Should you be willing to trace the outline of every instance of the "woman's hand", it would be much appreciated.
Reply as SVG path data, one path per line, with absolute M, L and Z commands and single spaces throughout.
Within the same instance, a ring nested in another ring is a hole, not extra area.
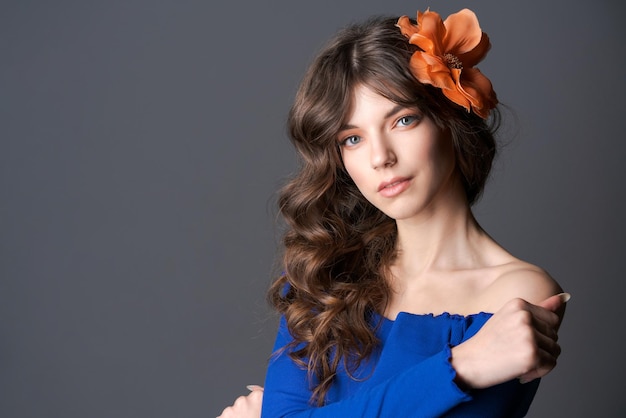
M 554 368 L 561 350 L 557 342 L 558 337 L 557 333 L 565 303 L 569 298 L 569 294 L 561 294 L 550 297 L 536 306 L 521 299 L 511 300 L 495 313 L 473 337 L 452 349 L 452 358 L 451 362 L 457 373 L 457 383 L 464 388 L 486 388 L 516 378 L 525 383 L 545 375 Z
M 263 395 L 263 387 L 255 385 L 251 385 L 247 388 L 252 391 L 246 396 L 241 396 L 236 399 L 233 405 L 224 409 L 218 418 L 260 418 Z

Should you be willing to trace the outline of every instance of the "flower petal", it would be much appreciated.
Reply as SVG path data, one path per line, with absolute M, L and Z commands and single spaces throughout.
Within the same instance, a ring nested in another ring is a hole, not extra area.
M 461 76 L 459 89 L 463 92 L 471 103 L 475 113 L 484 118 L 488 116 L 489 111 L 497 105 L 498 101 L 496 94 L 493 89 L 490 80 L 479 71 L 481 70 L 474 68 L 470 69 L 464 70 Z
M 450 100 L 455 103 L 465 108 L 469 113 L 471 109 L 471 104 L 466 98 L 463 93 L 459 92 L 456 88 L 454 89 L 442 89 L 442 93 Z
M 429 49 L 424 51 L 433 55 L 442 55 L 446 52 L 443 47 L 442 41 L 446 35 L 446 28 L 443 21 L 438 13 L 427 10 L 425 13 L 418 12 L 418 24 L 419 34 L 431 40 L 433 46 Z
M 471 103 L 466 94 L 460 86 L 460 81 L 461 69 L 451 69 L 451 75 L 455 84 L 453 89 L 442 89 L 443 94 L 449 99 L 455 103 L 459 105 L 464 107 L 468 112 L 471 110 Z
M 413 74 L 421 83 L 430 84 L 436 87 L 446 89 L 452 89 L 456 88 L 451 76 L 449 68 L 438 58 L 422 52 L 418 51 L 411 56 L 410 67 Z
M 409 43 L 417 46 L 424 51 L 432 51 L 434 47 L 433 41 L 427 37 L 423 35 L 419 34 L 419 30 L 417 26 L 413 24 L 407 16 L 402 16 L 397 20 L 396 26 L 400 29 L 401 33 L 409 39 Z
M 396 25 L 400 30 L 402 34 L 408 38 L 409 38 L 414 34 L 418 33 L 418 29 L 416 25 L 412 24 L 408 16 L 401 16 L 398 20 L 396 24 Z
M 484 32 L 479 43 L 475 48 L 470 51 L 466 53 L 457 55 L 457 57 L 462 63 L 465 68 L 469 68 L 474 66 L 480 62 L 485 57 L 491 46 L 489 38 Z
M 438 55 L 433 53 L 433 51 L 436 47 L 436 44 L 431 39 L 420 34 L 416 33 L 409 38 L 409 43 L 417 46 L 423 51 L 431 55 Z
M 444 24 L 446 31 L 442 42 L 445 53 L 451 53 L 455 55 L 465 54 L 475 48 L 481 41 L 482 32 L 476 15 L 470 9 L 464 9 L 448 16 L 443 24 Z

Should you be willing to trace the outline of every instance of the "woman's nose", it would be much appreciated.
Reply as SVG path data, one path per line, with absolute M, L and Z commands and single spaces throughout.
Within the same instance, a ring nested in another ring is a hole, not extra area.
M 388 139 L 383 135 L 373 138 L 370 142 L 371 149 L 370 152 L 370 156 L 372 168 L 377 169 L 393 166 L 397 161 L 396 155 Z

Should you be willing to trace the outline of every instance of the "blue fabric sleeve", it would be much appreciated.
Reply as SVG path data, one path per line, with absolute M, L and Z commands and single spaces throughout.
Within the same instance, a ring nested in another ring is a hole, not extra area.
M 293 417 L 314 417 L 318 418 L 329 417 L 435 417 L 440 416 L 461 403 L 471 400 L 471 396 L 458 388 L 454 381 L 456 374 L 450 363 L 450 349 L 448 345 L 440 352 L 416 364 L 410 365 L 403 372 L 379 384 L 359 391 L 352 396 L 321 407 L 311 406 L 309 402 L 311 394 L 307 378 L 307 372 L 295 364 L 286 352 L 282 352 L 279 356 L 271 358 L 266 377 L 262 414 L 262 418 Z M 285 321 L 282 317 L 274 349 L 279 349 L 292 340 L 287 328 Z

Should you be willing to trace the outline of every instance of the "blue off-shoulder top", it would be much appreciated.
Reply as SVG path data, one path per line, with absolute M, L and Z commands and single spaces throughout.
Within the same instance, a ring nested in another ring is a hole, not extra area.
M 485 389 L 464 391 L 455 384 L 456 373 L 450 363 L 451 348 L 470 338 L 485 324 L 492 314 L 483 312 L 465 316 L 445 313 L 440 315 L 420 315 L 400 312 L 394 321 L 375 314 L 372 323 L 381 342 L 375 353 L 349 373 L 341 365 L 333 384 L 327 395 L 325 405 L 318 407 L 310 403 L 311 387 L 306 371 L 294 363 L 285 350 L 270 359 L 266 377 L 261 418 L 293 417 L 395 417 L 481 417 L 522 417 L 526 415 L 539 384 L 539 379 L 522 385 L 517 379 Z M 292 340 L 283 317 L 280 322 L 274 350 L 279 350 Z

